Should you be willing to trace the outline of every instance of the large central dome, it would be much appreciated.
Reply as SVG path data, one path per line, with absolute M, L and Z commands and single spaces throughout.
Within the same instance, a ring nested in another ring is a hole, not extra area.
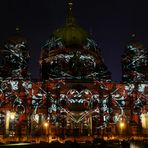
M 75 19 L 75 18 L 71 16 L 72 17 L 68 17 L 66 21 L 66 23 L 63 27 L 59 28 L 54 32 L 53 31 L 53 35 L 57 38 L 61 38 L 62 39 L 64 44 L 66 47 L 71 46 L 77 46 L 84 45 L 86 42 L 86 37 L 87 39 L 89 35 L 88 34 L 85 30 L 76 24 Z
M 110 80 L 111 78 L 110 73 L 107 69 L 103 62 L 101 54 L 95 42 L 91 37 L 88 32 L 87 33 L 84 29 L 77 25 L 75 18 L 71 15 L 69 15 L 66 20 L 66 22 L 64 26 L 60 28 L 57 29 L 53 32 L 51 37 L 43 47 L 41 51 L 40 63 L 41 67 L 41 75 L 42 79 L 46 80 L 53 79 L 90 79 L 105 80 Z

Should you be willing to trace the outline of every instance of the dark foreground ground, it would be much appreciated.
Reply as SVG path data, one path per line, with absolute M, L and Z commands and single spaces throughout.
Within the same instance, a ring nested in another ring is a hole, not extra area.
M 109 142 L 95 143 L 83 143 L 71 142 L 67 142 L 63 144 L 56 142 L 52 143 L 48 143 L 42 142 L 38 144 L 32 143 L 14 143 L 4 144 L 0 144 L 0 148 L 9 148 L 7 147 L 12 148 L 10 147 L 15 148 L 148 148 L 148 142 L 141 141 L 135 142 L 137 141 L 133 142 L 124 142 L 126 141 L 118 142 L 110 141 L 112 142 L 107 141 Z

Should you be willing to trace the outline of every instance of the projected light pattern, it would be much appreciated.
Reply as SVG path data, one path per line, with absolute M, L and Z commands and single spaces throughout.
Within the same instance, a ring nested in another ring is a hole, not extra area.
M 126 50 L 122 58 L 123 75 L 123 81 L 126 82 L 146 82 L 144 81 L 148 80 L 148 76 L 146 72 L 147 72 L 148 68 L 147 69 L 148 61 L 148 53 L 147 49 L 144 49 L 143 45 L 134 39 L 127 45 Z
M 123 117 L 127 119 L 127 121 L 130 119 L 135 120 L 135 122 L 140 122 L 136 120 L 140 117 L 141 114 L 147 112 L 148 108 L 148 84 L 128 84 L 102 83 L 95 81 L 91 83 L 71 83 L 60 80 L 61 81 L 55 81 L 35 82 L 19 80 L 20 81 L 6 80 L 0 82 L 0 107 L 1 119 L 7 110 L 14 111 L 16 112 L 17 122 L 21 122 L 29 117 L 26 116 L 34 117 L 38 114 L 43 114 L 45 118 L 49 120 L 53 124 L 62 124 L 62 126 L 68 126 L 69 122 L 78 123 L 83 123 L 87 125 L 88 120 L 91 116 L 93 126 L 98 129 L 103 128 L 110 124 L 115 124 Z M 131 116 L 131 110 L 134 112 Z M 87 89 L 82 89 L 86 87 L 87 85 Z M 76 89 L 76 85 L 78 89 Z M 138 118 L 132 117 L 133 116 Z
M 23 39 L 19 36 L 15 36 L 11 38 L 5 43 L 4 47 L 1 52 L 1 60 L 0 73 L 0 77 L 4 79 L 30 79 L 30 73 L 28 71 L 28 62 L 30 57 L 29 54 L 29 50 L 27 48 L 27 43 L 25 39 Z
M 83 47 L 79 47 L 69 48 L 65 47 L 61 38 L 57 38 L 53 37 L 42 47 L 40 62 L 42 71 L 42 78 L 47 80 L 52 79 L 91 79 L 104 80 L 108 81 L 112 78 L 110 78 L 110 74 L 103 62 L 100 51 L 97 47 L 97 45 L 93 40 L 88 38 L 86 39 L 86 43 Z
M 43 45 L 42 49 L 46 49 L 47 54 L 50 50 L 58 49 L 57 48 L 61 49 L 66 48 L 63 43 L 63 42 L 62 38 L 57 38 L 53 36 L 50 40 L 48 40 L 44 46 Z M 86 42 L 84 46 L 83 47 L 84 49 L 97 50 L 98 49 L 98 45 L 97 44 L 94 40 L 90 38 L 86 38 Z

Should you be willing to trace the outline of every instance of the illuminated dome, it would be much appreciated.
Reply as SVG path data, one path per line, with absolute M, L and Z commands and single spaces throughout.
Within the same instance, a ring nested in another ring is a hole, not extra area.
M 87 32 L 82 28 L 76 24 L 75 18 L 69 13 L 70 14 L 66 20 L 66 22 L 64 26 L 54 31 L 51 37 L 43 47 L 42 47 L 40 60 L 41 70 L 41 78 L 45 80 L 54 79 L 89 79 L 106 80 L 110 80 L 110 73 L 104 63 L 99 49 L 98 49 L 97 45 L 93 39 L 91 37 L 88 32 Z

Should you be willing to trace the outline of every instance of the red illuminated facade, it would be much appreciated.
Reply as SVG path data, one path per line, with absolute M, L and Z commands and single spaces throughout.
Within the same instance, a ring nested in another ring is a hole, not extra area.
M 119 83 L 113 82 L 111 78 L 111 74 L 104 63 L 101 52 L 96 43 L 89 34 L 76 24 L 75 18 L 72 15 L 72 3 L 69 1 L 69 13 L 65 25 L 53 32 L 52 36 L 42 48 L 40 59 L 39 58 L 41 80 L 37 81 L 31 80 L 29 71 L 28 70 L 29 51 L 27 45 L 27 41 L 18 33 L 9 39 L 1 50 L 1 56 L 3 57 L 0 68 L 0 126 L 0 134 L 5 137 L 14 136 L 32 137 L 43 136 L 45 133 L 43 125 L 46 121 L 49 125 L 48 130 L 48 135 L 58 137 L 83 136 L 116 136 L 120 135 L 131 136 L 148 135 L 148 82 L 147 72 L 148 62 L 148 55 L 147 53 L 139 42 L 133 41 L 128 44 L 125 53 L 122 57 L 123 77 L 123 82 Z M 124 127 L 120 127 L 120 123 L 124 123 Z

